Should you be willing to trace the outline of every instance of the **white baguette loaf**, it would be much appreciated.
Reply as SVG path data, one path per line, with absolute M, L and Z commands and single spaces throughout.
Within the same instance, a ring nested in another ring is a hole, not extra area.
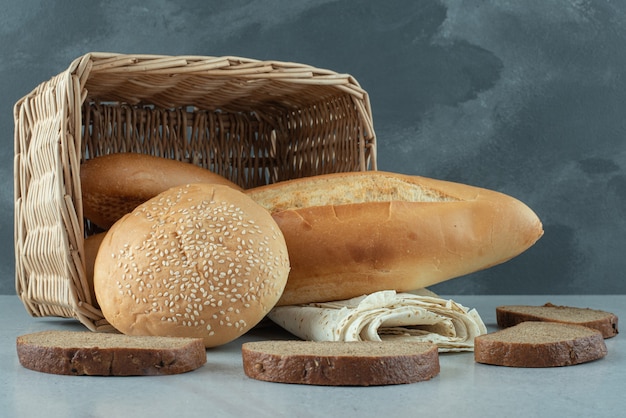
M 286 287 L 278 305 L 284 305 L 348 299 L 382 290 L 408 291 L 425 287 L 499 264 L 520 254 L 534 244 L 543 234 L 542 224 L 535 213 L 522 202 L 505 194 L 472 186 L 427 178 L 378 171 L 330 174 L 287 181 L 247 190 L 247 194 L 270 212 L 284 234 L 290 258 L 291 269 Z

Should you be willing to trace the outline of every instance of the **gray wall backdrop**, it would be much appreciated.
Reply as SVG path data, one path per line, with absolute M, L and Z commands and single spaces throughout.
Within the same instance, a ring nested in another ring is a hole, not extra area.
M 448 294 L 626 293 L 626 243 L 626 1 L 582 0 L 447 0 L 365 1 L 349 0 L 113 1 L 0 0 L 0 106 L 1 150 L 0 293 L 14 294 L 13 207 L 13 104 L 40 83 L 65 70 L 73 59 L 89 51 L 168 54 L 227 55 L 301 62 L 352 74 L 370 94 L 379 146 L 379 169 L 451 180 L 493 189 L 518 197 L 536 211 L 544 223 L 545 236 L 526 253 L 505 264 L 435 286 L 434 290 Z

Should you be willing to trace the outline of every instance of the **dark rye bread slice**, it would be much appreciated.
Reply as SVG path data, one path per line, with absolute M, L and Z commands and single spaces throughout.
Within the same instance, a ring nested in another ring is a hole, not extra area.
M 599 330 L 602 334 L 604 338 L 609 338 L 618 334 L 618 317 L 612 313 L 594 309 L 552 305 L 550 302 L 542 306 L 514 305 L 510 305 L 500 306 L 496 308 L 496 315 L 498 325 L 503 328 L 512 326 L 525 321 L 543 321 L 575 324 L 585 326 Z
M 251 378 L 264 381 L 299 384 L 334 386 L 366 386 L 404 384 L 428 380 L 440 373 L 440 368 L 437 345 L 429 343 L 399 342 L 350 342 L 278 341 L 261 341 L 242 344 L 242 355 L 245 374 Z
M 206 351 L 202 339 L 189 338 L 128 336 L 121 334 L 67 331 L 43 331 L 17 337 L 17 352 L 20 363 L 26 368 L 36 371 L 55 374 L 69 375 L 120 376 L 165 375 L 182 373 L 197 369 L 206 363 Z
M 476 362 L 494 365 L 514 367 L 525 367 L 530 368 L 568 366 L 596 360 L 606 356 L 607 350 L 604 340 L 600 331 L 583 326 L 551 322 L 543 322 L 529 321 L 476 337 L 474 341 L 474 356 Z

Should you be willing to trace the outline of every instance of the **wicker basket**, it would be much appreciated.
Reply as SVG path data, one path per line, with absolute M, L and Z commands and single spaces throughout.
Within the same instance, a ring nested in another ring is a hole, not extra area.
M 287 179 L 326 173 L 376 169 L 376 144 L 368 95 L 351 76 L 296 63 L 256 60 L 234 57 L 128 55 L 92 52 L 73 61 L 67 70 L 39 86 L 15 104 L 15 244 L 17 293 L 31 315 L 75 318 L 92 330 L 110 329 L 90 292 L 85 272 L 84 239 L 93 232 L 92 226 L 83 219 L 79 173 L 81 162 L 100 155 L 123 152 L 145 153 L 193 163 L 220 174 L 246 188 Z

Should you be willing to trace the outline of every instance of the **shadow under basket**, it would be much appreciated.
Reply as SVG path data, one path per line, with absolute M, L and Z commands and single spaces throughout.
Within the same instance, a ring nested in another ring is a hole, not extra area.
M 15 104 L 15 153 L 14 158 L 16 291 L 30 315 L 75 318 L 95 332 L 112 329 L 98 307 L 86 273 L 84 239 L 96 230 L 83 216 L 79 165 L 88 159 L 107 154 L 129 152 L 160 156 L 197 165 L 222 175 L 246 189 L 285 180 L 327 173 L 376 170 L 376 142 L 368 94 L 352 76 L 302 64 L 231 57 L 130 55 L 110 53 L 90 53 L 78 58 L 63 72 L 41 84 Z

